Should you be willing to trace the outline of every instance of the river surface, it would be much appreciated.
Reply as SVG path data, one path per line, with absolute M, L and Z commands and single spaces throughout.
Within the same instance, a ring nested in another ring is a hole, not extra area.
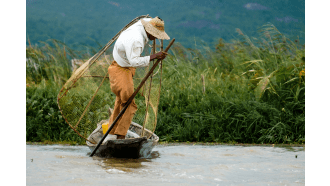
M 141 185 L 145 186 L 158 185 L 168 185 L 173 186 L 180 185 L 211 185 L 215 186 L 222 185 L 305 185 L 305 151 L 304 147 L 296 147 L 290 148 L 250 146 L 246 147 L 240 146 L 216 145 L 217 146 L 195 145 L 179 145 L 171 146 L 157 145 L 153 150 L 151 159 L 121 159 L 111 158 L 89 157 L 90 151 L 87 146 L 40 145 L 26 145 L 26 185 L 68 186 L 83 185 L 93 186 L 94 185 L 115 185 L 126 186 Z

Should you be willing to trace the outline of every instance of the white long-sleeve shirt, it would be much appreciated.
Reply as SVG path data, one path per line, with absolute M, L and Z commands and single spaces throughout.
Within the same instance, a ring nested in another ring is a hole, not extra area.
M 117 64 L 121 66 L 122 67 L 144 67 L 149 65 L 150 60 L 150 56 L 141 57 L 141 53 L 143 52 L 145 46 L 148 42 L 149 40 L 143 25 L 142 25 L 141 21 L 138 21 L 138 22 L 134 24 L 121 33 L 116 42 L 114 46 L 113 53 L 113 57 Z M 145 21 L 149 21 L 152 19 L 150 18 L 144 18 Z

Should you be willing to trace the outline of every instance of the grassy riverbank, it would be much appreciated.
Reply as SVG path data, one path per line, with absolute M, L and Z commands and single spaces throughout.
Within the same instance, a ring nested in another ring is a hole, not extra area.
M 245 143 L 256 144 L 270 143 L 293 144 L 301 144 L 305 142 L 305 53 L 304 46 L 300 45 L 298 40 L 290 41 L 271 25 L 265 25 L 260 31 L 260 38 L 250 38 L 237 29 L 239 39 L 228 43 L 220 39 L 215 49 L 200 45 L 194 49 L 187 49 L 177 44 L 172 49 L 172 54 L 167 57 L 164 64 L 161 99 L 159 107 L 157 128 L 155 132 L 163 142 L 187 142 Z M 27 47 L 27 57 L 32 60 L 27 62 L 27 75 L 26 100 L 27 124 L 26 129 L 27 141 L 36 142 L 50 141 L 54 142 L 67 141 L 80 144 L 85 144 L 83 140 L 65 123 L 57 107 L 56 98 L 61 87 L 71 74 L 70 58 L 80 57 L 85 59 L 91 56 L 71 50 L 63 44 L 57 41 L 53 41 L 52 45 L 32 46 Z

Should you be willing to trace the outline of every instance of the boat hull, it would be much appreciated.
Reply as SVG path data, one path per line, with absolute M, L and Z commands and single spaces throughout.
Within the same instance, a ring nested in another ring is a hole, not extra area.
M 129 158 L 150 158 L 152 150 L 157 144 L 159 139 L 157 135 L 146 129 L 144 129 L 144 135 L 143 137 L 124 139 L 109 140 L 101 144 L 97 150 L 95 154 L 96 156 L 103 157 Z M 130 126 L 129 130 L 141 136 L 142 134 L 142 126 L 136 123 L 132 122 L 131 126 Z M 88 147 L 90 148 L 92 153 L 97 145 L 98 144 L 93 144 L 88 141 L 86 141 Z

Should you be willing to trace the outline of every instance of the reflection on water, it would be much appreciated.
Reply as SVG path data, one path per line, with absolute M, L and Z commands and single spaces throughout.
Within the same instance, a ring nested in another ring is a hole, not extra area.
M 151 153 L 151 157 L 148 159 L 143 158 L 137 159 L 117 158 L 105 158 L 94 156 L 92 158 L 99 161 L 98 165 L 100 165 L 103 169 L 107 170 L 112 169 L 116 169 L 127 172 L 133 172 L 132 168 L 133 169 L 139 168 L 143 168 L 147 166 L 142 164 L 144 162 L 152 162 L 151 160 L 159 157 L 159 153 L 158 151 L 154 151 Z M 91 153 L 87 153 L 88 157 Z
M 87 146 L 72 146 L 50 145 L 41 146 L 35 145 L 26 145 L 26 181 L 27 185 L 89 185 L 168 185 L 244 185 L 248 184 L 255 185 L 305 185 L 305 153 L 304 148 L 290 148 L 264 147 L 218 146 L 187 145 L 171 146 L 163 146 L 159 145 L 154 148 L 151 158 L 147 159 L 127 159 L 113 158 L 89 157 L 90 151 Z

